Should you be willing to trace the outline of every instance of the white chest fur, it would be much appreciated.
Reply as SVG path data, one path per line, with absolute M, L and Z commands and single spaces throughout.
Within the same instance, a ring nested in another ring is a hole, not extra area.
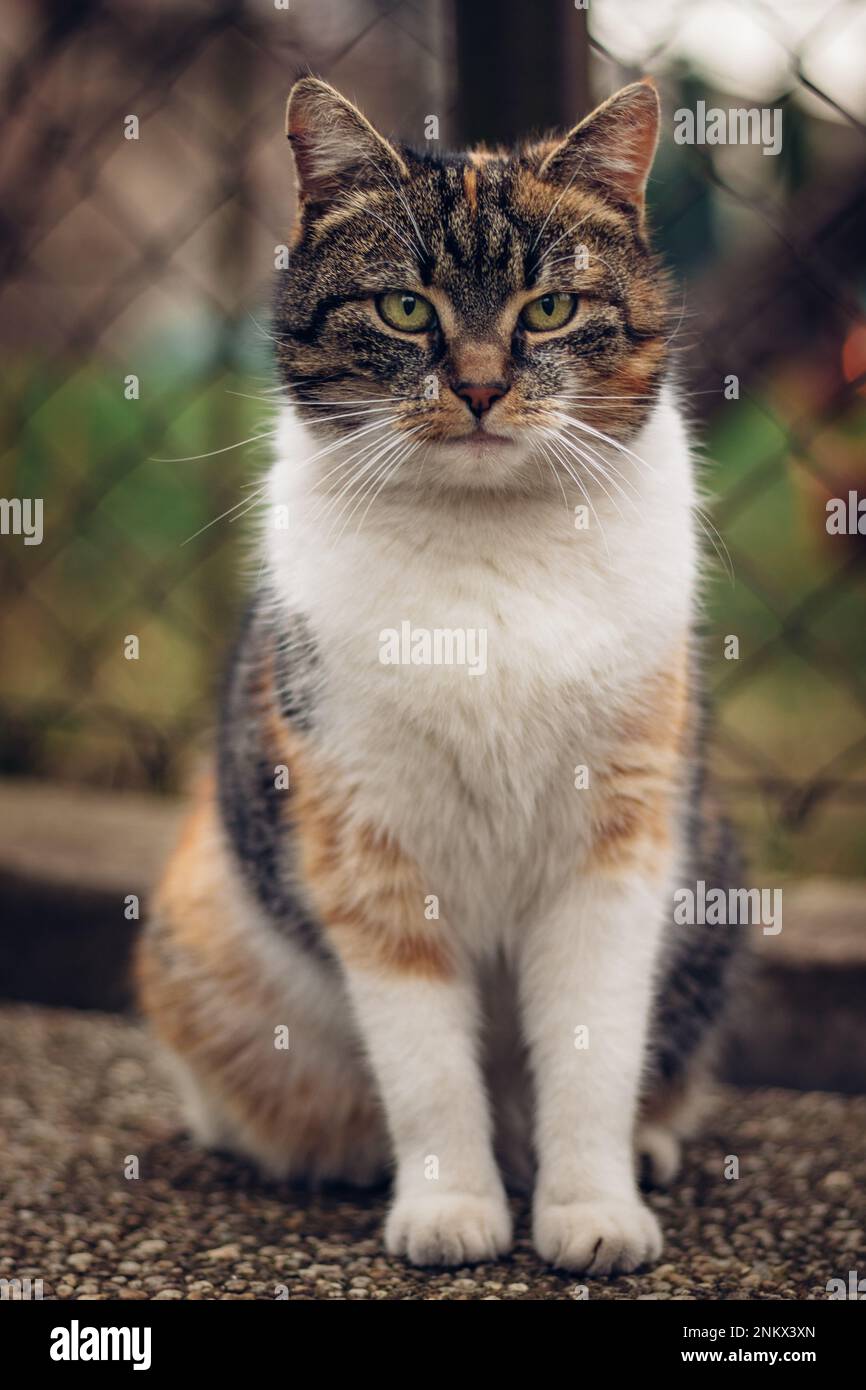
M 664 398 L 632 449 L 644 465 L 621 455 L 616 464 L 627 477 L 629 501 L 593 494 L 594 515 L 582 530 L 561 497 L 476 499 L 460 504 L 419 504 L 411 492 L 380 496 L 358 528 L 354 522 L 338 537 L 323 510 L 309 459 L 318 446 L 287 411 L 281 423 L 278 458 L 269 479 L 267 519 L 276 505 L 287 508 L 288 530 L 267 527 L 269 568 L 279 601 L 304 612 L 313 628 L 325 675 L 317 722 L 329 760 L 359 786 L 358 813 L 392 830 L 452 908 L 488 938 L 508 929 L 526 905 L 568 870 L 580 848 L 587 806 L 575 769 L 587 766 L 589 777 L 609 750 L 608 732 L 643 680 L 666 668 L 689 625 L 694 597 L 695 554 L 691 468 L 684 429 L 671 400 Z

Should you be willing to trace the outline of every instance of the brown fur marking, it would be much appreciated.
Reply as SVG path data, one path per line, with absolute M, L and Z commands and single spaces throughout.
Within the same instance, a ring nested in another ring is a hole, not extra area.
M 466 198 L 473 216 L 477 213 L 477 169 L 468 164 L 464 171 L 464 187 Z
M 680 776 L 688 709 L 687 653 L 684 645 L 677 653 L 672 669 L 660 672 L 642 691 L 640 700 L 619 727 L 618 756 L 607 765 L 599 780 L 598 803 L 591 856 L 594 867 L 607 871 L 617 871 L 639 865 L 650 868 L 670 839 L 673 796 Z
M 323 926 L 339 956 L 346 966 L 446 980 L 453 975 L 453 963 L 442 937 L 443 923 L 424 919 L 424 899 L 430 889 L 424 886 L 419 869 L 393 838 L 368 824 L 355 822 L 352 817 L 352 791 L 275 711 L 269 726 L 282 760 L 290 767 L 293 793 L 289 810 L 298 844 L 304 882 Z
M 274 1046 L 274 1026 L 290 1023 L 279 983 L 249 948 L 242 923 L 232 916 L 232 882 L 218 818 L 212 781 L 202 785 L 161 885 L 151 919 L 140 941 L 136 964 L 140 999 L 159 1037 L 185 1060 L 199 1080 L 216 1095 L 230 1124 L 254 1137 L 257 1148 L 270 1152 L 275 1170 L 283 1166 L 291 1173 L 345 1171 L 346 1153 L 375 1148 L 381 1135 L 381 1116 L 372 1091 L 347 1077 L 341 1078 L 302 1066 L 294 1052 L 291 1060 Z

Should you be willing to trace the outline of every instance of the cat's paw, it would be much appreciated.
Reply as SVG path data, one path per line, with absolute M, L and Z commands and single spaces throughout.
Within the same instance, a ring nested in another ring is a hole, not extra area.
M 415 1265 L 459 1265 L 492 1259 L 508 1250 L 511 1244 L 511 1218 L 504 1196 L 477 1197 L 473 1195 L 444 1194 L 403 1197 L 396 1201 L 387 1218 L 385 1228 L 385 1243 L 389 1254 L 406 1256 Z
M 639 1179 L 649 1185 L 659 1187 L 668 1187 L 679 1171 L 681 1163 L 681 1143 L 679 1137 L 670 1129 L 660 1125 L 644 1124 L 637 1129 L 636 1146 Z
M 658 1258 L 663 1245 L 660 1227 L 652 1211 L 636 1198 L 610 1198 L 564 1204 L 541 1204 L 536 1206 L 533 1225 L 534 1244 L 540 1256 L 549 1263 L 564 1269 L 592 1274 L 628 1273 Z

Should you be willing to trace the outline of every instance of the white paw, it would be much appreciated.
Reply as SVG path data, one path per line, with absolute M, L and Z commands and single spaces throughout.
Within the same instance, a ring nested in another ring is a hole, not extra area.
M 505 1252 L 511 1245 L 511 1219 L 504 1196 L 478 1197 L 473 1195 L 443 1194 L 399 1198 L 386 1218 L 385 1243 L 389 1254 L 404 1255 L 415 1265 L 458 1265 L 491 1259 Z
M 592 1274 L 627 1273 L 659 1257 L 662 1246 L 661 1231 L 654 1215 L 636 1196 L 620 1199 L 610 1198 L 556 1205 L 537 1205 L 534 1216 L 533 1231 L 535 1248 L 544 1260 L 560 1268 Z
M 646 1124 L 639 1127 L 636 1138 L 636 1148 L 638 1159 L 638 1177 L 647 1179 L 652 1186 L 667 1187 L 678 1174 L 681 1162 L 681 1143 L 676 1134 L 668 1128 L 650 1124 Z

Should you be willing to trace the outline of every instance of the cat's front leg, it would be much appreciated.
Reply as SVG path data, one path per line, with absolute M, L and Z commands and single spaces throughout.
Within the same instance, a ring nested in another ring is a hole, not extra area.
M 630 862 L 618 867 L 594 867 L 573 881 L 553 907 L 536 924 L 525 943 L 521 983 L 525 1028 L 530 1046 L 536 1091 L 535 1140 L 538 1164 L 533 1225 L 535 1247 L 546 1261 L 567 1269 L 598 1274 L 632 1270 L 660 1255 L 662 1240 L 657 1220 L 641 1199 L 634 1174 L 633 1136 L 662 918 L 663 875 Z
M 284 761 L 294 768 L 292 827 L 296 845 L 295 864 L 328 946 L 340 965 L 358 1034 L 358 1048 L 366 1054 L 384 1110 L 394 1163 L 394 1195 L 385 1230 L 387 1249 L 420 1264 L 459 1264 L 492 1258 L 509 1247 L 511 1236 L 510 1214 L 493 1152 L 492 1125 L 479 1056 L 480 1000 L 472 972 L 444 910 L 430 919 L 426 911 L 434 884 L 394 833 L 360 810 L 363 791 L 343 776 L 313 744 L 294 736 L 283 743 Z
M 492 1149 L 490 1116 L 476 1052 L 477 1006 L 472 985 L 454 973 L 424 978 L 406 970 L 371 969 L 349 964 L 347 971 L 349 989 L 384 1104 L 396 1165 L 394 1196 L 384 1232 L 389 1253 L 404 1255 L 418 1265 L 456 1265 L 493 1258 L 511 1246 L 511 1219 Z

